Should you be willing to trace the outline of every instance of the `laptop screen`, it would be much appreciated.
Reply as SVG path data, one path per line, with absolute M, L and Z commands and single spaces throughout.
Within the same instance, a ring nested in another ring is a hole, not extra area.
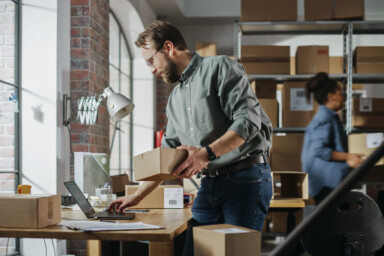
M 78 186 L 74 181 L 69 181 L 71 182 L 64 182 L 64 184 L 73 197 L 75 201 L 76 202 L 87 217 L 95 213 L 95 211 L 86 198 L 83 193 Z

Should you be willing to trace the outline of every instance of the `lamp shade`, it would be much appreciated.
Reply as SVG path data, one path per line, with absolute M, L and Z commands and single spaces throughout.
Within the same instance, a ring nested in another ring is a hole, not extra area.
M 110 116 L 113 121 L 118 121 L 122 119 L 133 111 L 135 105 L 126 97 L 123 95 L 119 93 L 115 93 L 112 88 L 108 87 L 104 90 L 105 95 L 108 97 L 107 100 L 107 108 Z

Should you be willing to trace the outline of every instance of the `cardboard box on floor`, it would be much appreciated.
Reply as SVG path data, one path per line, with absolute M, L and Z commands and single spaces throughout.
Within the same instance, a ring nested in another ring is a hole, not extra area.
M 241 0 L 241 21 L 297 21 L 297 0 L 271 0 L 267 1 L 261 0 Z
M 272 140 L 271 156 L 270 160 L 272 171 L 302 171 L 301 164 L 301 152 L 304 138 L 304 134 L 274 134 Z
M 61 221 L 61 199 L 60 195 L 41 195 L 19 194 L 4 194 L 0 196 L 0 227 L 7 228 L 41 228 L 57 224 Z
M 305 90 L 306 82 L 284 82 L 282 93 L 282 127 L 305 127 L 309 124 L 313 117 L 317 113 L 318 105 L 313 97 L 308 103 L 305 94 Z
M 296 54 L 296 74 L 315 74 L 319 72 L 324 72 L 329 73 L 329 46 L 298 46 Z
M 366 158 L 376 150 L 383 142 L 383 137 L 384 137 L 383 133 L 364 133 L 360 134 L 352 134 L 348 135 L 348 153 L 357 153 L 365 155 L 364 159 Z M 384 157 L 382 157 L 368 173 L 364 176 L 363 180 L 368 181 L 380 181 L 384 180 Z
M 272 171 L 273 187 L 273 192 L 274 190 L 273 197 L 275 199 L 301 199 L 305 200 L 309 198 L 308 179 L 308 174 L 300 171 Z
M 251 45 L 241 46 L 241 62 L 246 70 L 247 74 L 290 74 L 290 46 L 271 46 Z
M 353 127 L 368 128 L 384 128 L 384 98 L 354 98 L 353 100 L 352 119 L 352 123 Z
M 211 42 L 196 42 L 195 44 L 195 48 L 196 52 L 200 55 L 204 57 L 207 56 L 213 56 L 217 55 L 217 43 Z
M 193 227 L 194 255 L 205 256 L 247 256 L 260 255 L 261 251 L 261 232 L 252 229 L 226 224 L 219 224 L 217 225 L 201 226 Z
M 361 47 L 356 47 L 353 53 L 353 59 L 354 73 L 369 74 L 375 74 L 384 73 L 384 46 L 359 46 Z
M 156 181 L 177 179 L 177 176 L 172 175 L 172 173 L 187 157 L 187 153 L 185 150 L 169 148 L 157 148 L 155 149 L 135 156 L 133 160 L 134 170 L 135 179 L 139 181 Z
M 322 1 L 314 0 L 305 0 L 304 5 L 305 3 L 305 20 L 309 21 L 310 20 L 329 20 L 352 19 L 364 19 L 364 0 L 320 0 Z
M 184 208 L 183 187 L 178 185 L 160 185 L 153 191 L 144 198 L 139 204 L 135 206 L 130 208 Z M 125 195 L 129 195 L 135 193 L 139 187 L 139 185 L 127 185 L 125 188 Z
M 260 104 L 271 121 L 273 127 L 278 127 L 278 110 L 279 112 L 278 101 L 275 99 L 271 99 L 261 98 L 263 99 L 259 99 Z

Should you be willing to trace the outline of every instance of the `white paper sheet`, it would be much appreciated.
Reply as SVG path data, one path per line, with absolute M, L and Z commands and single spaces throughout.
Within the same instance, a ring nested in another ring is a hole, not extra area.
M 165 227 L 147 224 L 141 222 L 129 223 L 118 223 L 98 221 L 62 221 L 62 222 L 57 225 L 62 225 L 68 227 L 69 229 L 80 230 L 85 232 L 96 231 L 122 230 L 140 230 L 157 229 L 161 229 Z

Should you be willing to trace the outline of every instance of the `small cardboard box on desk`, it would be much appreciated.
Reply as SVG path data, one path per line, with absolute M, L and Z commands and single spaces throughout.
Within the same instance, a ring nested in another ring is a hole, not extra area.
M 129 208 L 151 208 L 149 209 L 156 208 L 184 208 L 183 188 L 182 186 L 174 185 L 160 185 L 153 191 L 144 198 L 139 204 L 135 206 Z M 127 185 L 125 194 L 128 195 L 135 193 L 139 187 L 139 185 Z
M 5 194 L 0 196 L 0 227 L 7 228 L 41 228 L 57 224 L 61 221 L 61 199 L 60 195 L 40 195 L 18 194 Z
M 254 230 L 242 227 L 226 224 L 220 224 L 216 225 L 200 226 L 193 228 L 194 255 L 205 256 L 243 256 L 260 255 L 261 251 L 261 232 Z

